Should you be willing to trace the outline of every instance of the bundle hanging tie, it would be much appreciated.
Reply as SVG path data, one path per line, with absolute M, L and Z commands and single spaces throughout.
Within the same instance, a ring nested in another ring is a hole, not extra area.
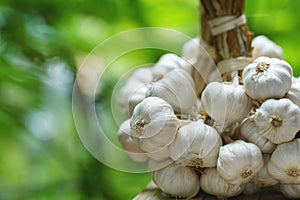
M 246 24 L 246 18 L 244 14 L 243 14 L 239 16 L 227 16 L 215 18 L 208 21 L 209 27 L 210 25 L 212 35 L 215 36 L 222 33 L 226 32 L 240 26 L 244 24 Z

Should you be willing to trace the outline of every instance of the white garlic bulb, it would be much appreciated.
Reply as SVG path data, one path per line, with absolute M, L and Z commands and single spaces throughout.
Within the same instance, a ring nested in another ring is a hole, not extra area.
M 138 141 L 141 149 L 148 153 L 151 153 L 151 156 L 154 160 L 153 154 L 157 153 L 158 157 L 157 159 L 160 160 L 167 159 L 168 155 L 166 152 L 164 156 L 160 155 L 160 151 L 169 152 L 163 148 L 167 148 L 168 145 L 172 143 L 175 138 L 179 125 L 179 121 L 175 115 L 172 107 L 165 101 L 157 97 L 148 97 L 136 106 L 133 113 L 130 124 L 131 128 L 131 136 L 136 138 Z
M 178 133 L 173 143 L 169 146 L 170 153 L 170 157 L 178 163 L 182 164 L 186 166 L 197 167 L 215 167 L 217 162 L 219 151 L 220 146 L 221 148 L 222 142 L 221 138 L 215 129 L 205 124 L 201 121 L 196 121 L 183 126 L 179 129 Z
M 200 180 L 200 185 L 202 190 L 207 193 L 216 196 L 220 199 L 228 198 L 234 196 L 239 195 L 244 189 L 244 184 L 231 184 L 227 182 L 224 178 L 220 176 L 216 168 L 206 168 L 203 174 L 201 175 Z
M 300 82 L 295 82 L 297 83 L 292 83 L 291 89 L 288 92 L 286 96 L 286 98 L 290 99 L 291 101 L 299 107 L 300 107 Z
M 251 100 L 246 94 L 243 88 L 239 83 L 238 77 L 235 77 L 232 84 L 230 84 L 215 82 L 209 83 L 203 92 L 201 98 L 201 105 L 203 109 L 207 112 L 210 117 L 218 123 L 221 127 L 221 131 L 226 129 L 227 127 L 236 122 L 240 121 L 246 117 L 249 113 L 253 105 Z
M 256 37 L 252 40 L 251 46 L 253 47 L 252 53 L 252 57 L 255 58 L 259 57 L 264 56 L 282 59 L 283 57 L 283 53 L 282 48 L 278 45 L 276 44 L 268 38 L 265 36 L 261 35 Z
M 275 58 L 264 57 L 260 57 L 244 68 L 242 76 L 243 76 L 244 86 L 247 94 L 253 99 L 259 99 L 264 100 L 270 98 L 281 98 L 287 93 L 291 86 L 293 73 L 291 66 L 286 62 L 282 60 Z
M 262 154 L 259 148 L 255 145 L 251 143 L 247 143 L 241 140 L 236 140 L 234 142 L 221 147 L 220 149 L 219 156 L 217 163 L 217 169 L 220 175 L 227 181 L 232 184 L 236 184 L 245 183 L 249 182 L 259 171 L 263 166 L 263 159 Z
M 291 199 L 300 199 L 300 183 L 299 185 L 291 184 L 281 184 L 280 187 L 280 189 L 283 195 L 288 198 Z
M 264 164 L 260 171 L 258 172 L 256 176 L 253 177 L 252 182 L 256 185 L 260 187 L 267 187 L 275 185 L 279 183 L 279 182 L 270 175 L 267 169 L 267 165 L 270 159 L 271 155 L 269 154 L 264 154 L 263 156 L 263 160 Z
M 135 105 L 145 98 L 146 94 L 147 84 L 151 83 L 153 79 L 151 68 L 140 68 L 136 70 L 135 70 L 132 75 L 128 78 L 125 84 L 121 89 L 120 94 L 120 103 L 122 107 L 124 113 L 129 114 L 127 115 L 131 117 L 133 109 Z
M 241 124 L 240 131 L 241 136 L 245 141 L 253 143 L 259 147 L 263 153 L 271 153 L 275 150 L 276 146 L 276 145 L 271 142 L 266 138 L 265 138 L 259 134 L 257 128 L 253 119 L 249 118 L 246 120 Z
M 272 177 L 284 184 L 300 184 L 300 139 L 294 139 L 293 141 L 285 143 L 279 144 L 275 150 L 272 154 L 271 158 L 267 166 L 269 172 Z
M 154 96 L 162 98 L 166 101 L 174 108 L 175 112 L 189 115 L 194 119 L 198 114 L 197 110 L 198 106 L 197 103 L 197 99 L 194 88 L 194 83 L 192 77 L 188 73 L 181 69 L 175 69 L 165 75 L 162 79 L 158 81 L 153 83 L 149 88 L 148 93 L 149 96 Z
M 167 53 L 162 56 L 154 66 L 152 69 L 152 71 L 154 79 L 158 78 L 165 75 L 171 71 L 175 69 L 183 69 L 183 70 L 189 66 L 190 65 L 192 65 L 184 59 L 180 57 L 175 54 L 171 53 Z
M 289 99 L 284 98 L 279 100 L 271 99 L 264 102 L 256 111 L 253 117 L 258 131 L 262 136 L 268 139 L 273 143 L 278 144 L 285 142 L 291 141 L 293 139 L 300 128 L 300 108 L 290 101 Z
M 182 54 L 183 58 L 184 58 L 191 63 L 194 64 L 196 63 L 200 52 L 200 42 L 198 37 L 197 37 L 188 41 L 183 45 L 182 50 Z
M 199 192 L 200 186 L 199 182 L 199 178 L 192 168 L 184 167 L 177 165 L 172 164 L 164 168 L 159 170 L 152 173 L 153 180 L 158 187 L 165 193 L 172 196 L 180 198 L 191 198 L 193 197 Z
M 148 157 L 143 150 L 141 150 L 137 141 L 131 138 L 130 133 L 130 120 L 125 120 L 127 121 L 123 122 L 119 128 L 118 134 L 118 138 L 123 147 L 127 152 L 130 158 L 135 161 L 139 162 L 143 162 L 149 159 Z

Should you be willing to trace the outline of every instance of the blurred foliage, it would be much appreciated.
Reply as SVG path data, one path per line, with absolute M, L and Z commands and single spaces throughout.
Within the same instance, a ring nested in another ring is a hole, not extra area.
M 192 37 L 199 33 L 197 0 L 167 0 L 163 1 L 153 0 L 61 0 L 1 0 L 0 5 L 0 138 L 0 199 L 129 199 L 142 190 L 151 178 L 149 174 L 131 174 L 116 171 L 103 165 L 91 156 L 83 146 L 79 139 L 73 123 L 71 105 L 71 93 L 76 70 L 80 63 L 97 44 L 111 36 L 122 31 L 143 26 L 166 27 L 180 31 Z M 291 63 L 298 77 L 300 73 L 300 58 L 297 53 L 299 41 L 300 23 L 299 18 L 300 0 L 247 0 L 246 11 L 249 28 L 257 34 L 262 34 L 266 35 L 283 47 L 286 60 Z M 112 90 L 118 78 L 118 72 L 110 74 L 101 85 L 103 89 L 97 98 L 98 105 L 108 112 Z M 142 59 L 153 62 L 164 52 L 160 51 L 151 51 L 141 56 L 134 56 L 128 61 L 124 61 L 124 66 L 136 66 Z M 112 130 L 116 130 L 112 121 L 110 125 Z

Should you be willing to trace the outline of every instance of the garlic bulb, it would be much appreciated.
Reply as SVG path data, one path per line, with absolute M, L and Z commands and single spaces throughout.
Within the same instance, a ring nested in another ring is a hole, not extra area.
M 175 54 L 169 53 L 167 53 L 162 56 L 154 66 L 152 69 L 152 71 L 154 79 L 158 78 L 165 75 L 171 71 L 175 69 L 183 69 L 187 67 L 188 65 L 192 65 L 190 63 Z
M 290 99 L 291 101 L 299 107 L 300 107 L 300 82 L 295 82 L 297 83 L 292 83 L 291 89 L 288 92 L 286 96 L 286 98 Z
M 168 145 L 172 143 L 175 138 L 179 125 L 179 121 L 175 115 L 172 107 L 165 101 L 157 97 L 149 97 L 144 100 L 135 107 L 130 123 L 131 129 L 131 136 L 135 137 L 138 141 L 141 149 L 148 153 L 151 153 L 153 160 L 154 158 L 152 154 L 158 153 L 157 154 L 159 158 L 156 159 L 160 160 L 167 159 L 168 155 L 167 150 L 164 150 Z M 160 155 L 160 151 L 166 152 L 164 156 Z
M 175 69 L 165 75 L 162 79 L 158 81 L 153 83 L 150 87 L 148 91 L 148 96 L 154 96 L 159 97 L 163 99 L 169 103 L 174 109 L 178 113 L 187 114 L 194 118 L 198 115 L 197 108 L 198 108 L 197 103 L 197 99 L 194 88 L 194 83 L 192 77 L 188 73 L 181 69 Z
M 225 179 L 220 176 L 216 168 L 206 168 L 203 174 L 201 175 L 200 180 L 200 185 L 203 191 L 209 194 L 216 196 L 220 199 L 227 198 L 238 195 L 244 190 L 244 184 L 232 184 L 228 183 Z
M 207 86 L 203 92 L 201 98 L 201 105 L 203 109 L 207 112 L 210 117 L 218 123 L 221 127 L 221 131 L 226 129 L 227 127 L 236 122 L 240 121 L 246 117 L 250 111 L 253 105 L 250 98 L 246 94 L 243 88 L 239 83 L 238 77 L 235 77 L 232 84 L 213 82 L 207 85 Z
M 272 153 L 275 149 L 276 145 L 271 142 L 266 138 L 262 137 L 258 132 L 257 128 L 253 119 L 249 118 L 243 122 L 240 128 L 240 132 L 241 136 L 245 141 L 253 143 L 259 147 L 263 153 Z
M 255 145 L 251 143 L 247 143 L 241 140 L 237 140 L 220 148 L 219 157 L 217 163 L 217 169 L 220 175 L 227 181 L 232 184 L 236 184 L 245 183 L 249 182 L 259 171 L 263 166 L 263 159 L 262 154 L 259 148 Z
M 285 142 L 291 141 L 293 139 L 300 128 L 300 108 L 293 103 L 288 99 L 281 99 L 279 100 L 269 99 L 262 104 L 256 111 L 253 117 L 258 131 L 262 136 L 268 139 L 273 143 L 278 144 Z
M 198 37 L 197 37 L 188 41 L 183 45 L 182 50 L 182 54 L 183 58 L 184 58 L 188 61 L 193 64 L 196 64 L 200 51 L 200 42 Z
M 285 143 L 278 145 L 274 152 L 273 152 L 270 160 L 267 166 L 269 172 L 272 177 L 284 184 L 300 184 L 300 139 L 294 139 L 293 141 Z
M 135 105 L 145 98 L 146 95 L 145 90 L 147 88 L 147 84 L 151 83 L 153 78 L 151 68 L 140 68 L 136 70 L 135 70 L 133 74 L 128 78 L 125 84 L 121 89 L 120 93 L 121 100 L 120 98 L 120 103 L 122 107 L 124 113 L 127 113 L 129 117 L 130 116 L 132 115 L 132 112 Z
M 135 161 L 139 162 L 143 162 L 149 159 L 148 157 L 143 150 L 141 150 L 137 141 L 133 140 L 130 135 L 130 120 L 125 120 L 127 121 L 123 122 L 119 128 L 118 134 L 118 138 L 123 147 L 127 152 L 130 158 Z
M 256 176 L 253 177 L 252 182 L 256 185 L 260 187 L 267 187 L 272 186 L 278 184 L 278 181 L 273 178 L 269 173 L 267 169 L 267 165 L 270 159 L 271 155 L 269 154 L 264 154 L 263 156 L 263 160 L 264 164 L 263 166 Z
M 215 129 L 205 124 L 201 121 L 196 121 L 184 126 L 180 128 L 176 137 L 173 143 L 169 146 L 170 153 L 170 157 L 178 163 L 182 164 L 186 166 L 197 167 L 212 167 L 216 166 L 219 150 L 222 144 L 221 138 Z
M 291 184 L 281 184 L 280 187 L 280 189 L 284 196 L 290 199 L 300 199 L 300 183 L 299 185 Z
M 180 198 L 191 198 L 195 196 L 199 191 L 200 187 L 199 180 L 199 178 L 193 170 L 193 169 L 172 164 L 164 168 L 159 170 L 152 173 L 153 180 L 158 187 L 165 193 L 172 196 Z
M 260 187 L 255 184 L 251 181 L 247 183 L 246 183 L 244 187 L 243 194 L 248 195 L 252 195 L 260 191 Z
M 259 57 L 250 64 L 244 68 L 242 75 L 244 82 L 244 86 L 247 94 L 253 99 L 259 99 L 264 100 L 270 98 L 281 98 L 287 93 L 291 86 L 293 74 L 291 66 L 286 62 L 277 58 Z
M 282 59 L 283 57 L 283 52 L 281 47 L 276 44 L 268 38 L 265 36 L 261 35 L 256 37 L 252 40 L 251 46 L 253 47 L 252 53 L 252 57 L 255 58 L 259 57 L 264 56 Z

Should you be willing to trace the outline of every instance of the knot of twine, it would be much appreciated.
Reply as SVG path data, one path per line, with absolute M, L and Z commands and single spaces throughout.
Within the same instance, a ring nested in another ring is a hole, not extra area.
M 243 14 L 239 16 L 227 16 L 215 18 L 208 21 L 208 25 L 210 26 L 212 35 L 215 36 L 222 33 L 226 32 L 240 26 L 244 24 L 246 24 L 246 18 L 244 14 Z

